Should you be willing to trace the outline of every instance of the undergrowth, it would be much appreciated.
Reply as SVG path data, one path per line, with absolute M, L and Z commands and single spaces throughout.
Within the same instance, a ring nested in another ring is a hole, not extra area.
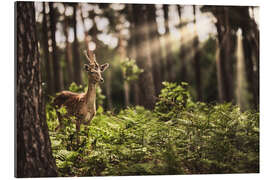
M 229 103 L 221 104 L 209 104 L 192 101 L 189 93 L 186 89 L 187 83 L 180 84 L 163 82 L 164 87 L 161 92 L 159 99 L 153 111 L 147 110 L 139 106 L 131 107 L 121 110 L 117 115 L 110 112 L 104 112 L 101 106 L 98 107 L 97 113 L 91 123 L 90 127 L 86 127 L 82 125 L 80 133 L 80 144 L 76 144 L 76 132 L 75 124 L 71 122 L 73 117 L 65 118 L 66 129 L 56 131 L 58 123 L 55 109 L 48 103 L 46 107 L 47 113 L 47 120 L 54 158 L 55 158 L 58 170 L 60 176 L 90 176 L 123 175 L 137 175 L 194 174 L 233 173 L 259 173 L 259 113 L 251 110 L 242 113 L 238 107 Z M 66 111 L 63 107 L 59 112 L 65 115 Z

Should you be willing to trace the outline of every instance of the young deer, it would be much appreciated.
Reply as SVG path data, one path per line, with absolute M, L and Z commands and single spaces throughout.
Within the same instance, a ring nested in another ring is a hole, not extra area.
M 92 51 L 88 50 L 88 55 L 86 50 L 84 53 L 90 64 L 84 64 L 84 70 L 87 71 L 88 77 L 88 87 L 87 92 L 79 94 L 68 91 L 63 91 L 58 94 L 55 98 L 53 104 L 57 108 L 61 108 L 63 105 L 67 111 L 67 116 L 75 116 L 76 120 L 76 128 L 77 140 L 77 144 L 79 144 L 78 132 L 80 131 L 80 126 L 82 123 L 86 125 L 90 125 L 91 119 L 95 116 L 96 112 L 96 103 L 95 105 L 96 97 L 96 84 L 104 81 L 100 73 L 104 72 L 109 66 L 108 62 L 102 65 L 99 65 L 96 60 L 95 55 Z M 59 127 L 62 128 L 64 127 L 61 117 L 60 113 L 57 111 L 59 122 Z

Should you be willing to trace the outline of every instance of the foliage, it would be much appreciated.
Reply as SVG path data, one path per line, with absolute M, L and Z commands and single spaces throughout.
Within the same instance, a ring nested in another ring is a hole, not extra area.
M 155 112 L 159 115 L 162 120 L 168 120 L 168 119 L 177 117 L 178 113 L 187 107 L 192 107 L 194 103 L 192 102 L 190 94 L 185 88 L 188 86 L 188 83 L 184 82 L 181 83 L 181 86 L 176 84 L 176 83 L 163 82 L 164 87 L 161 91 L 161 93 L 159 96 L 159 100 L 156 104 L 155 108 Z
M 136 64 L 135 60 L 133 59 L 126 58 L 126 59 L 121 62 L 121 68 L 124 74 L 124 79 L 127 81 L 137 80 L 139 75 L 143 72 L 143 69 L 140 69 Z
M 66 117 L 66 129 L 57 132 L 55 128 L 58 124 L 56 113 L 49 103 L 47 106 L 47 119 L 54 157 L 55 157 L 59 172 L 61 176 L 90 176 L 113 175 L 141 175 L 176 174 L 229 173 L 254 173 L 259 172 L 259 113 L 251 111 L 241 112 L 239 108 L 229 103 L 221 104 L 208 104 L 200 102 L 193 102 L 187 90 L 188 85 L 186 83 L 178 84 L 165 82 L 154 111 L 147 110 L 139 106 L 122 109 L 117 115 L 110 112 L 104 112 L 101 106 L 97 109 L 97 114 L 92 121 L 89 127 L 82 125 L 80 133 L 80 144 L 76 144 L 75 124 L 71 122 L 70 117 Z M 65 115 L 65 110 L 61 110 L 61 114 Z

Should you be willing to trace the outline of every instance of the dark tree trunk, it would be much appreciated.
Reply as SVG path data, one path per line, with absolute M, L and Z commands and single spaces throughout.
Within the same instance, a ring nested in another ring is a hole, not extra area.
M 172 50 L 171 47 L 170 35 L 169 28 L 169 16 L 168 18 L 169 10 L 169 5 L 163 5 L 164 16 L 165 22 L 165 37 L 166 55 L 166 62 L 167 68 L 166 66 L 167 76 L 167 80 L 169 81 L 173 81 L 174 77 L 174 75 L 172 71 L 173 62 L 173 58 L 171 50 Z
M 156 10 L 155 5 L 151 4 L 152 5 L 147 5 L 147 17 L 149 29 L 149 37 L 151 44 L 151 48 L 150 50 L 153 67 L 153 74 L 155 87 L 156 93 L 157 96 L 159 94 L 162 87 L 161 81 L 162 83 L 161 75 L 162 77 L 161 70 L 162 55 L 161 52 L 161 44 L 158 32 L 158 28 L 156 20 Z
M 59 92 L 62 88 L 63 90 L 63 84 L 61 71 L 59 63 L 58 51 L 55 38 L 56 26 L 56 18 L 55 9 L 53 8 L 53 4 L 54 3 L 50 2 L 49 3 L 50 12 L 49 10 L 50 22 L 51 36 L 52 44 L 52 50 L 53 64 L 54 84 L 55 92 Z
M 193 44 L 193 48 L 195 52 L 194 59 L 193 65 L 194 63 L 195 77 L 196 85 L 197 99 L 198 101 L 202 101 L 202 90 L 201 77 L 200 60 L 200 56 L 199 41 L 197 33 L 196 20 L 196 8 L 194 4 L 193 7 L 194 23 L 195 29 L 194 27 L 195 32 L 195 36 Z
M 252 100 L 253 108 L 257 109 L 258 111 L 259 107 L 259 32 L 257 28 L 257 26 L 253 19 L 249 16 L 249 8 L 247 7 L 239 7 L 239 10 L 243 16 L 247 18 L 248 19 L 244 24 L 244 21 L 241 25 L 241 27 L 243 31 L 243 41 L 244 51 L 245 61 L 246 75 L 248 83 L 248 89 L 249 91 L 252 95 Z
M 124 60 L 125 60 L 126 56 L 126 51 L 124 45 L 124 40 L 120 32 L 121 30 L 117 33 L 119 33 L 119 41 L 118 50 L 121 61 Z M 127 80 L 125 80 L 125 76 L 126 76 L 122 70 L 122 74 L 124 78 L 124 83 L 123 85 L 124 91 L 125 107 L 129 106 L 130 102 L 129 88 L 129 84 Z
M 223 80 L 227 80 L 224 82 L 226 85 L 226 90 L 225 88 L 226 94 L 226 100 L 227 102 L 232 101 L 234 96 L 233 71 L 233 65 L 232 67 L 233 62 L 232 55 L 231 57 L 232 51 L 232 39 L 231 28 L 229 20 L 229 11 L 228 7 L 224 7 L 225 15 L 225 34 L 224 44 L 223 50 L 224 48 L 225 58 L 224 64 L 225 72 L 227 73 L 223 74 L 227 77 Z
M 245 65 L 247 77 L 248 85 L 248 89 L 250 93 L 251 91 L 252 97 L 252 104 L 253 104 L 255 109 L 258 109 L 259 100 L 259 96 L 258 92 L 259 92 L 258 74 L 255 70 L 254 72 L 254 66 L 255 66 L 252 60 L 256 55 L 252 54 L 254 53 L 254 46 L 252 45 L 253 43 L 247 38 L 248 36 L 244 34 L 248 34 L 244 29 L 243 33 L 244 37 L 243 42 L 245 58 Z
M 79 44 L 77 38 L 77 25 L 76 27 L 77 22 L 76 18 L 77 10 L 77 3 L 73 3 L 73 24 L 74 34 L 73 51 L 73 71 L 74 75 L 73 75 L 75 83 L 78 85 L 82 83 L 81 70 L 81 65 L 79 53 Z
M 146 12 L 145 5 L 134 4 L 132 7 L 133 12 L 134 24 L 136 31 L 137 31 L 135 40 L 136 42 L 136 59 L 138 66 L 144 70 L 144 72 L 140 74 L 139 79 L 140 89 L 142 93 L 141 95 L 143 102 L 142 100 L 143 105 L 147 108 L 152 109 L 154 108 L 155 100 L 155 94 L 154 83 L 152 73 L 152 68 L 150 52 L 150 46 L 148 38 L 148 29 L 145 13 L 146 15 Z
M 224 7 L 219 13 L 217 16 L 217 21 L 216 25 L 218 33 L 219 47 L 219 56 L 217 62 L 217 71 L 218 78 L 219 94 L 219 98 L 220 102 L 229 102 L 233 100 L 234 89 L 233 84 L 233 75 L 232 58 L 231 53 L 232 55 L 231 46 L 231 35 L 230 28 L 228 20 L 228 10 Z
M 132 59 L 136 60 L 136 37 L 134 21 L 132 10 L 132 5 L 129 5 L 128 8 L 129 15 L 130 21 L 130 39 L 128 45 L 128 51 L 129 55 Z M 133 99 L 135 105 L 142 105 L 140 104 L 140 100 L 139 83 L 137 79 L 136 81 L 132 81 L 131 87 L 132 86 L 131 90 Z
M 196 48 L 196 51 L 194 57 L 194 63 L 195 77 L 196 85 L 197 99 L 198 101 L 202 101 L 203 100 L 202 93 L 201 75 L 200 57 L 201 55 L 199 54 L 201 54 L 199 49 L 198 48 L 198 38 L 199 37 L 195 38 L 194 43 L 194 48 Z
M 85 38 L 84 36 L 85 42 L 84 40 L 86 50 L 88 51 L 89 49 L 90 35 L 89 37 L 88 32 L 85 25 L 85 18 L 83 16 L 82 10 L 83 12 L 82 7 L 81 5 L 80 7 L 80 14 L 83 24 L 84 34 Z
M 106 78 L 105 83 L 105 89 L 107 104 L 107 108 L 108 110 L 112 110 L 113 106 L 112 105 L 112 101 L 111 90 L 112 92 L 111 87 L 111 71 L 109 68 L 105 74 L 105 80 Z
M 188 82 L 187 77 L 187 65 L 186 60 L 187 50 L 183 40 L 183 36 L 181 33 L 180 44 L 181 46 L 179 56 L 181 63 L 181 71 L 180 69 L 181 77 L 180 76 L 181 80 L 181 81 Z M 180 23 L 179 21 L 180 30 L 180 34 L 182 31 L 181 29 L 183 25 L 181 15 L 181 6 L 179 5 L 177 5 L 177 7 Z
M 66 40 L 66 45 L 65 54 L 67 66 L 67 84 L 70 85 L 74 79 L 73 77 L 72 60 L 72 50 L 71 43 L 68 41 L 69 37 L 68 30 L 69 32 L 69 24 L 68 17 L 65 16 L 64 23 L 64 32 Z M 66 9 L 66 4 L 65 7 Z
M 48 25 L 47 16 L 47 15 L 45 11 L 45 2 L 43 2 L 43 15 L 42 30 L 43 34 L 42 35 L 43 47 L 44 51 L 44 55 L 45 61 L 44 60 L 45 68 L 45 75 L 47 86 L 47 92 L 48 94 L 52 94 L 54 91 L 52 73 L 51 69 L 52 65 L 51 64 L 51 60 L 49 54 L 48 34 L 48 28 L 47 23 Z
M 41 85 L 40 62 L 38 50 L 38 44 L 36 35 L 34 2 L 17 2 L 15 8 L 17 13 L 16 18 L 17 22 L 16 26 L 17 30 L 17 69 L 16 90 L 17 94 L 16 115 L 16 141 L 15 150 L 16 154 L 15 161 L 15 177 L 48 177 L 57 176 L 56 166 L 55 161 L 52 155 L 50 139 L 49 138 L 47 123 L 44 117 L 44 109 L 42 106 L 42 92 Z

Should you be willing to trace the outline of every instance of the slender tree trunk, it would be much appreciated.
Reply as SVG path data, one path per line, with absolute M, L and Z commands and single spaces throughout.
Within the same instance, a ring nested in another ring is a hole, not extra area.
M 137 30 L 136 37 L 136 45 L 137 49 L 136 58 L 138 66 L 144 70 L 144 72 L 140 74 L 139 79 L 140 87 L 142 94 L 141 94 L 143 101 L 144 99 L 143 103 L 146 108 L 152 109 L 154 108 L 155 100 L 155 94 L 154 83 L 152 73 L 152 68 L 150 52 L 150 46 L 148 38 L 148 28 L 145 14 L 146 12 L 145 5 L 134 4 L 133 7 L 133 14 L 135 29 Z M 139 14 L 140 16 L 137 15 Z
M 43 34 L 42 35 L 43 47 L 44 51 L 44 55 L 45 61 L 44 60 L 45 68 L 45 75 L 47 86 L 47 92 L 48 94 L 52 94 L 54 91 L 52 73 L 51 69 L 52 65 L 51 64 L 51 60 L 49 54 L 48 34 L 48 28 L 47 23 L 48 25 L 47 16 L 47 15 L 45 11 L 45 2 L 43 2 L 43 13 L 42 30 Z
M 237 61 L 236 68 L 236 83 L 236 101 L 242 111 L 248 109 L 249 105 L 249 100 L 247 94 L 247 83 L 245 73 L 245 69 L 244 56 L 243 47 L 242 34 L 239 32 L 237 32 L 236 54 Z
M 259 46 L 259 34 L 256 23 L 254 21 L 249 15 L 249 12 L 248 7 L 241 7 L 241 14 L 242 12 L 245 17 L 249 17 L 246 24 L 242 25 L 243 37 L 243 42 L 244 50 L 246 74 L 247 79 L 248 83 L 248 89 L 251 94 L 252 94 L 251 101 L 250 103 L 252 103 L 254 108 L 258 110 L 259 104 Z
M 105 88 L 107 103 L 107 108 L 108 110 L 112 110 L 112 103 L 111 88 L 111 71 L 112 70 L 108 69 L 105 75 L 106 76 L 105 79 L 106 77 L 105 84 Z
M 79 44 L 77 38 L 77 21 L 76 17 L 77 11 L 77 3 L 73 3 L 73 24 L 74 34 L 73 51 L 73 73 L 74 73 L 73 75 L 75 83 L 79 85 L 80 84 L 82 83 L 81 68 L 81 63 L 79 53 Z
M 222 78 L 221 70 L 220 55 L 220 47 L 219 42 L 220 41 L 216 40 L 216 53 L 215 58 L 216 56 L 216 62 L 217 76 L 218 92 L 219 102 L 224 102 L 224 98 L 225 100 L 224 95 L 223 89 Z
M 122 30 L 120 27 L 118 34 L 119 32 L 119 40 L 118 51 L 120 56 L 120 60 L 123 61 L 126 59 L 126 51 L 125 49 L 123 36 L 121 34 L 121 30 Z M 130 94 L 129 96 L 130 91 L 129 84 L 127 80 L 125 80 L 125 76 L 126 76 L 123 71 L 122 74 L 124 78 L 124 83 L 123 85 L 124 91 L 125 107 L 129 106 L 130 102 Z
M 16 17 L 17 39 L 17 69 L 16 90 L 17 94 L 16 113 L 16 141 L 15 150 L 16 154 L 15 161 L 15 177 L 50 177 L 57 176 L 55 160 L 52 155 L 50 139 L 49 138 L 47 123 L 44 117 L 44 109 L 42 106 L 42 90 L 41 85 L 40 62 L 36 32 L 35 19 L 35 11 L 33 2 L 16 2 L 15 10 L 17 13 Z
M 71 44 L 68 39 L 69 39 L 69 26 L 68 17 L 65 16 L 64 23 L 64 34 L 66 39 L 65 42 L 66 44 L 65 55 L 67 66 L 67 84 L 69 85 L 73 82 L 74 78 L 73 76 L 72 61 L 72 49 Z M 66 9 L 66 4 L 65 6 L 65 11 Z
M 49 11 L 50 19 L 51 36 L 52 44 L 52 50 L 53 62 L 53 66 L 54 82 L 55 92 L 59 92 L 62 88 L 63 90 L 63 84 L 61 70 L 59 63 L 58 51 L 55 38 L 56 26 L 56 18 L 55 11 L 53 7 L 53 3 L 51 2 L 49 2 L 50 12 Z
M 180 39 L 180 51 L 179 56 L 181 63 L 181 71 L 180 69 L 181 75 L 181 81 L 185 82 L 189 81 L 187 79 L 187 70 L 186 66 L 187 68 L 186 58 L 187 50 L 183 40 L 183 35 L 182 31 L 183 33 L 182 26 L 183 24 L 181 16 L 181 6 L 179 5 L 177 5 L 177 7 L 180 23 L 179 21 L 180 31 L 181 36 Z
M 84 19 L 82 11 L 82 7 L 80 4 L 80 14 L 83 24 L 84 33 L 85 37 L 84 36 L 85 40 L 84 43 L 85 41 L 85 47 L 88 52 L 89 48 L 90 36 L 89 37 L 88 32 L 85 25 L 85 17 Z
M 200 56 L 199 41 L 197 32 L 196 21 L 196 8 L 194 4 L 193 6 L 194 24 L 194 35 L 195 35 L 193 43 L 193 48 L 195 52 L 194 56 L 194 60 L 193 65 L 194 63 L 195 77 L 196 85 L 197 97 L 198 101 L 202 101 L 202 90 L 201 77 L 200 60 Z
M 219 97 L 220 102 L 229 102 L 233 100 L 233 94 L 234 90 L 233 83 L 233 74 L 232 70 L 233 70 L 232 66 L 231 45 L 231 37 L 230 28 L 228 20 L 228 13 L 227 8 L 226 10 L 224 6 L 224 10 L 223 12 L 225 15 L 225 17 L 220 15 L 217 16 L 217 21 L 216 25 L 218 33 L 219 45 L 219 57 L 217 63 L 217 69 L 217 73 L 220 77 L 218 78 L 219 94 L 220 92 Z
M 224 82 L 226 85 L 226 101 L 228 101 L 228 102 L 233 100 L 234 89 L 233 78 L 233 66 L 232 68 L 233 61 L 232 56 L 229 54 L 232 54 L 232 37 L 230 24 L 229 19 L 229 12 L 228 7 L 224 7 L 225 11 L 225 30 L 226 28 L 224 43 L 225 58 L 224 67 L 226 72 L 225 77 L 226 75 L 226 81 Z
M 165 38 L 166 54 L 166 58 L 167 64 L 166 62 L 167 68 L 166 66 L 167 76 L 167 80 L 169 81 L 173 81 L 174 77 L 174 75 L 172 71 L 173 61 L 172 51 L 171 44 L 169 28 L 169 15 L 168 17 L 169 11 L 169 5 L 163 5 L 164 16 L 165 22 Z
M 129 13 L 130 17 L 130 42 L 128 43 L 129 49 L 129 54 L 132 59 L 136 60 L 137 56 L 136 55 L 136 36 L 133 13 L 132 9 L 132 5 L 129 5 L 128 8 Z M 136 105 L 141 105 L 140 102 L 140 95 L 139 86 L 139 82 L 137 79 L 136 81 L 132 81 L 132 85 L 131 85 L 133 88 L 132 87 L 134 103 Z
M 155 88 L 156 92 L 156 96 L 159 94 L 162 87 L 162 83 L 161 85 L 162 80 L 161 75 L 162 77 L 161 70 L 162 55 L 161 52 L 161 44 L 158 32 L 158 28 L 156 20 L 156 10 L 155 5 L 151 4 L 146 6 L 147 8 L 147 17 L 149 29 L 149 37 L 151 45 L 151 50 L 150 48 L 151 53 L 151 57 L 153 66 L 153 73 Z

